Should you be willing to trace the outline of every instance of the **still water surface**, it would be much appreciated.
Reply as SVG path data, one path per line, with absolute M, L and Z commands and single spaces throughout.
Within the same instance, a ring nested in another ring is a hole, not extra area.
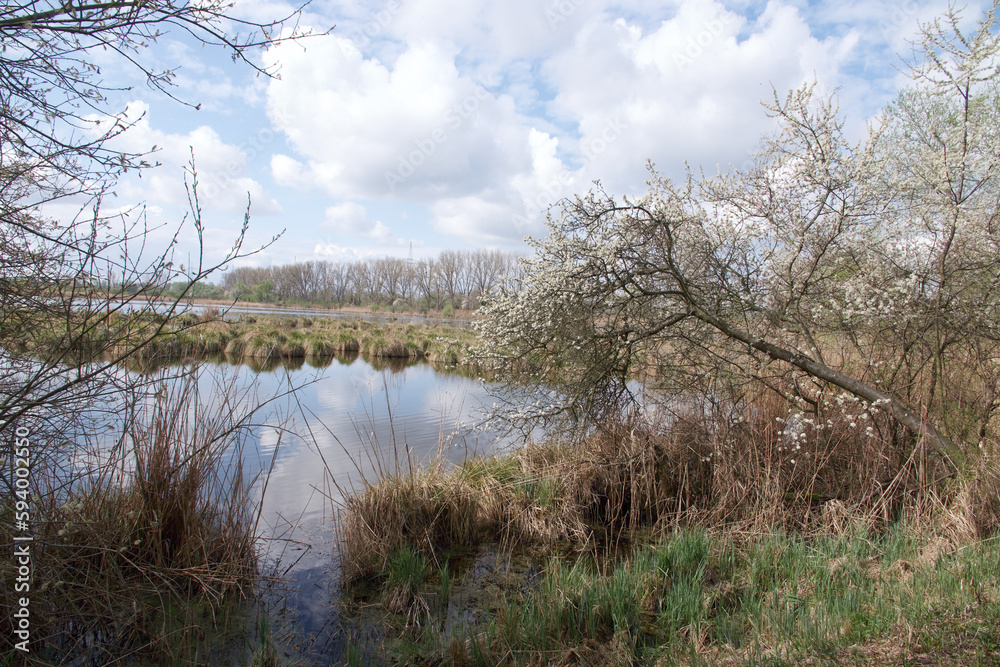
M 172 309 L 175 314 L 189 313 L 199 315 L 208 310 L 217 311 L 224 320 L 238 319 L 250 316 L 327 318 L 352 321 L 357 320 L 369 321 L 382 325 L 389 323 L 418 324 L 444 324 L 464 328 L 472 328 L 474 320 L 440 316 L 380 314 L 376 312 L 348 311 L 314 308 L 300 308 L 280 306 L 250 305 L 241 303 L 229 304 L 206 304 L 190 302 L 182 302 L 175 305 L 170 301 L 149 301 L 137 298 L 124 302 L 116 302 L 111 305 L 125 312 L 142 311 L 165 313 Z M 87 304 L 81 299 L 75 306 L 83 309 Z
M 455 371 L 437 370 L 427 363 L 374 367 L 360 356 L 338 358 L 325 368 L 280 366 L 267 372 L 256 372 L 247 365 L 203 364 L 198 380 L 203 397 L 228 387 L 248 401 L 267 400 L 243 452 L 245 471 L 258 477 L 255 497 L 261 504 L 261 534 L 275 573 L 290 578 L 290 594 L 277 623 L 293 643 L 302 645 L 303 657 L 332 656 L 338 652 L 344 630 L 335 610 L 338 571 L 335 538 L 335 512 L 345 497 L 385 471 L 422 465 L 439 459 L 449 466 L 475 454 L 486 454 L 513 444 L 476 428 L 491 401 L 488 383 Z

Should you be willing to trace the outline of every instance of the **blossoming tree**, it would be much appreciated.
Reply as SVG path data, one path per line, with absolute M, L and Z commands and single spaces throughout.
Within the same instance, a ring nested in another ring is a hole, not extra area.
M 997 337 L 1000 309 L 1000 136 L 1000 95 L 997 90 L 998 42 L 994 10 L 985 15 L 972 35 L 962 32 L 956 11 L 924 27 L 911 66 L 912 83 L 879 117 L 861 145 L 848 142 L 834 98 L 821 98 L 812 84 L 764 106 L 780 122 L 780 132 L 766 141 L 751 167 L 709 177 L 690 174 L 683 184 L 674 184 L 650 167 L 649 192 L 640 198 L 611 197 L 601 187 L 563 203 L 560 214 L 549 216 L 547 238 L 532 241 L 534 256 L 524 261 L 523 288 L 505 293 L 488 308 L 484 334 L 508 356 L 509 367 L 546 386 L 559 384 L 559 400 L 543 401 L 517 415 L 533 422 L 564 416 L 599 421 L 619 413 L 631 399 L 630 382 L 640 370 L 653 371 L 660 386 L 707 392 L 719 381 L 766 384 L 801 404 L 815 403 L 820 392 L 836 389 L 888 414 L 914 436 L 920 450 L 933 452 L 951 467 L 960 443 L 984 437 L 997 407 Z M 975 415 L 979 433 L 969 432 L 970 419 L 950 419 L 956 402 Z

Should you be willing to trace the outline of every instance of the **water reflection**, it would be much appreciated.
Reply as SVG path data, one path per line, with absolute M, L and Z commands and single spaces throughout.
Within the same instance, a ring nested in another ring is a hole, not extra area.
M 267 401 L 243 451 L 245 473 L 257 477 L 256 498 L 261 504 L 260 532 L 277 573 L 292 579 L 283 619 L 298 638 L 294 643 L 307 643 L 312 635 L 318 645 L 302 657 L 329 659 L 337 653 L 341 633 L 331 600 L 336 595 L 337 571 L 334 529 L 336 511 L 346 495 L 363 488 L 364 483 L 390 471 L 423 465 L 435 459 L 452 465 L 473 454 L 489 454 L 498 446 L 495 434 L 473 429 L 485 406 L 492 403 L 486 383 L 468 374 L 438 370 L 429 364 L 390 360 L 371 363 L 355 354 L 338 356 L 325 363 L 268 363 L 257 366 L 208 363 L 200 365 L 197 378 L 203 397 L 231 389 L 243 404 Z

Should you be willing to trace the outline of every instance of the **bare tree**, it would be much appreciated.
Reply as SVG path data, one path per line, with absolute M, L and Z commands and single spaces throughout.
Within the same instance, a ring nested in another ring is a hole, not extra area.
M 488 250 L 484 249 L 472 252 L 469 257 L 470 288 L 469 293 L 478 300 L 487 298 L 499 284 L 500 280 L 507 272 L 507 268 L 510 263 L 511 254 L 498 249 Z
M 327 289 L 329 290 L 330 298 L 337 304 L 343 305 L 352 288 L 350 266 L 341 262 L 337 262 L 328 266 L 326 275 L 327 279 Z
M 425 259 L 414 262 L 388 257 L 333 264 L 313 261 L 261 268 L 240 267 L 229 270 L 223 278 L 223 285 L 233 298 L 251 294 L 256 287 L 267 281 L 273 285 L 272 296 L 279 299 L 301 299 L 342 303 L 350 297 L 356 305 L 386 302 L 395 303 L 399 298 L 411 304 L 421 300 L 429 310 L 443 299 L 458 306 L 472 298 L 471 307 L 478 307 L 479 301 L 489 295 L 504 281 L 509 285 L 519 282 L 520 268 L 515 254 L 497 249 L 469 251 L 446 251 L 442 253 L 444 260 Z M 449 269 L 448 275 L 444 275 L 443 265 Z
M 100 203 L 123 173 L 151 165 L 148 154 L 122 152 L 109 142 L 131 127 L 110 99 L 119 90 L 106 81 L 94 57 L 111 58 L 138 70 L 152 87 L 172 96 L 173 71 L 145 66 L 147 46 L 172 28 L 228 51 L 235 59 L 268 76 L 250 58 L 251 50 L 295 37 L 288 17 L 271 22 L 249 22 L 234 15 L 232 5 L 214 1 L 191 3 L 126 1 L 70 3 L 44 0 L 5 5 L 0 11 L 0 269 L 0 427 L 2 434 L 11 431 L 28 414 L 41 423 L 70 420 L 74 407 L 93 403 L 106 393 L 124 390 L 115 366 L 162 333 L 180 300 L 152 306 L 171 281 L 187 285 L 180 297 L 213 272 L 249 253 L 242 245 L 249 219 L 249 210 L 228 254 L 211 263 L 199 252 L 189 264 L 174 260 L 173 253 L 181 233 L 180 227 L 168 247 L 153 252 L 144 245 L 147 228 L 140 208 L 130 215 L 105 216 Z M 200 252 L 203 225 L 193 156 L 186 176 L 190 213 L 186 234 L 194 232 Z M 42 207 L 70 200 L 83 203 L 72 219 L 48 219 Z
M 424 300 L 426 309 L 430 310 L 433 306 L 433 298 L 437 284 L 439 271 L 437 262 L 432 259 L 421 259 L 416 264 L 414 268 L 414 273 L 415 293 L 419 299 Z
M 351 283 L 353 286 L 353 300 L 354 305 L 363 305 L 369 303 L 373 303 L 380 291 L 378 284 L 378 279 L 374 267 L 370 261 L 355 262 L 351 266 Z
M 457 297 L 461 292 L 462 274 L 464 270 L 465 258 L 459 251 L 444 251 L 440 254 L 438 262 L 439 270 L 438 274 L 440 290 L 447 303 L 457 306 Z

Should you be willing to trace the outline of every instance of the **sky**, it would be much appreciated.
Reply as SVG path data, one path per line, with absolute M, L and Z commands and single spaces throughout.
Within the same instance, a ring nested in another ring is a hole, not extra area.
M 187 209 L 184 169 L 194 155 L 205 229 L 204 251 L 210 262 L 222 257 L 236 237 L 249 203 L 251 220 L 244 250 L 275 242 L 236 263 L 263 266 L 310 260 L 347 261 L 378 256 L 433 257 L 443 250 L 494 248 L 525 251 L 524 237 L 545 235 L 544 214 L 562 198 L 587 191 L 597 179 L 611 195 L 642 195 L 649 161 L 670 178 L 683 179 L 687 167 L 709 171 L 744 166 L 774 125 L 761 104 L 809 82 L 837 96 L 849 136 L 861 141 L 868 124 L 906 83 L 904 59 L 921 25 L 946 11 L 947 2 L 846 1 L 834 3 L 776 0 L 767 3 L 743 1 L 605 2 L 598 0 L 375 0 L 314 0 L 299 17 L 299 29 L 314 34 L 252 53 L 253 61 L 275 73 L 264 77 L 222 50 L 170 31 L 142 55 L 148 64 L 176 70 L 173 99 L 146 86 L 133 68 L 112 60 L 100 64 L 108 81 L 124 88 L 108 105 L 135 122 L 114 147 L 153 153 L 157 166 L 122 179 L 104 207 L 145 206 L 152 248 L 172 237 Z M 295 7 L 275 0 L 239 0 L 232 13 L 243 18 L 266 21 L 290 13 Z M 181 257 L 198 253 L 189 223 L 178 238 Z M 964 13 L 971 25 L 986 5 L 971 3 Z

